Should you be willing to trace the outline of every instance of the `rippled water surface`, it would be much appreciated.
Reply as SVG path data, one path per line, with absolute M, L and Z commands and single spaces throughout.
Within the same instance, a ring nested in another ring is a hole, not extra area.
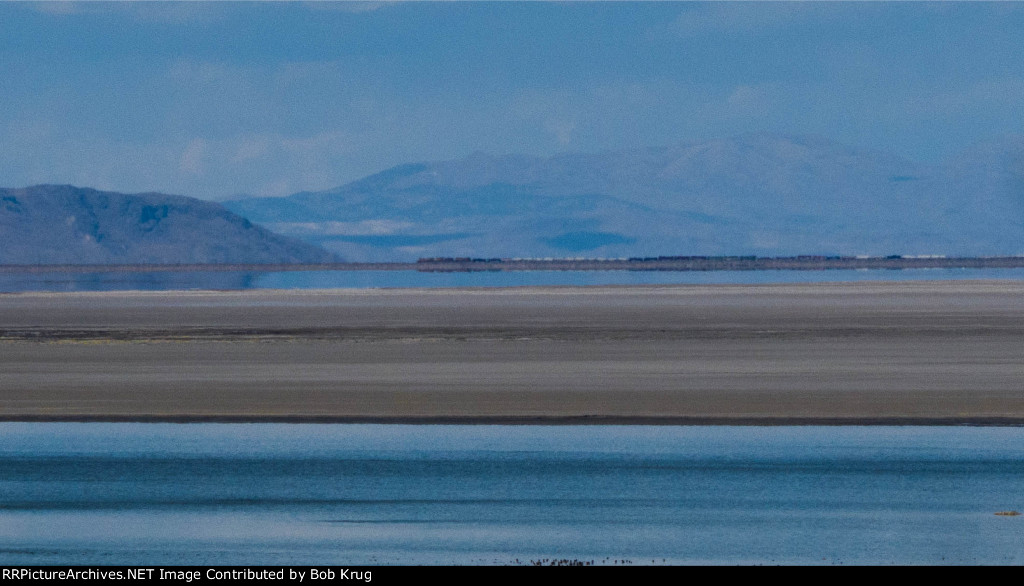
M 641 563 L 1021 563 L 1024 517 L 996 516 L 996 511 L 1024 510 L 1024 429 L 943 427 L 684 427 L 594 426 L 566 427 L 217 424 L 54 424 L 0 423 L 0 564 L 219 564 L 514 563 L 549 558 Z

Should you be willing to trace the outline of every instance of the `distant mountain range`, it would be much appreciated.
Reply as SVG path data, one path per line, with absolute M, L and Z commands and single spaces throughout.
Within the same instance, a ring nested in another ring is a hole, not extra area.
M 942 166 L 923 166 L 889 154 L 848 148 L 819 138 L 764 135 L 743 136 L 674 146 L 592 154 L 566 154 L 550 157 L 472 155 L 462 160 L 402 165 L 334 189 L 300 193 L 284 198 L 249 198 L 226 202 L 226 208 L 274 230 L 324 247 L 350 260 L 410 260 L 421 256 L 606 257 L 689 254 L 941 254 L 954 255 L 1024 253 L 1024 138 L 1008 138 L 980 145 Z
M 42 185 L 21 189 L 0 189 L 0 264 L 136 264 L 329 262 L 338 258 L 316 246 L 273 233 L 225 209 L 219 204 L 184 197 L 152 193 L 131 195 L 58 185 Z
M 940 166 L 921 165 L 886 153 L 853 149 L 818 138 L 746 134 L 738 137 L 647 149 L 547 157 L 473 155 L 461 160 L 401 165 L 334 189 L 276 198 L 245 198 L 219 204 L 164 194 L 127 195 L 66 186 L 45 185 L 22 189 L 0 189 L 0 264 L 65 263 L 253 263 L 408 260 L 438 256 L 501 257 L 618 257 L 672 255 L 875 255 L 902 254 L 987 255 L 1024 253 L 1024 137 L 1009 137 L 976 146 Z

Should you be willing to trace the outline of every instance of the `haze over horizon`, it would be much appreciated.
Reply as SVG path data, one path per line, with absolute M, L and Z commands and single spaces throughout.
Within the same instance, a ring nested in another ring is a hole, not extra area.
M 819 136 L 857 150 L 885 153 L 923 167 L 957 167 L 962 152 L 978 152 L 977 144 L 1024 132 L 1024 6 L 1005 3 L 418 3 L 59 3 L 0 3 L 0 73 L 6 81 L 0 119 L 0 185 L 69 184 L 128 193 L 159 191 L 221 201 L 242 194 L 273 196 L 333 189 L 401 164 L 461 160 L 476 152 L 544 158 L 566 153 L 602 153 L 697 143 L 750 134 Z

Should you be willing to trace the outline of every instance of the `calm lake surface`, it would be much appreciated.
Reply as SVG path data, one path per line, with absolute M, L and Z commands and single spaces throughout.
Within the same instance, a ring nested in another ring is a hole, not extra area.
M 816 282 L 991 279 L 1024 279 L 1024 269 L 910 269 L 904 270 L 755 271 L 670 272 L 666 271 L 542 271 L 451 273 L 432 273 L 412 271 L 209 272 L 55 273 L 0 273 L 0 292 L 49 291 L 184 290 L 195 289 L 304 289 L 426 287 L 490 287 L 564 285 L 720 284 L 791 283 Z
M 216 424 L 70 424 L 0 423 L 0 564 L 370 564 L 513 563 L 548 558 L 569 558 L 613 565 L 615 560 L 647 563 L 1024 563 L 1024 517 L 995 516 L 994 512 L 1024 508 L 1024 429 L 945 427 L 576 427 Z

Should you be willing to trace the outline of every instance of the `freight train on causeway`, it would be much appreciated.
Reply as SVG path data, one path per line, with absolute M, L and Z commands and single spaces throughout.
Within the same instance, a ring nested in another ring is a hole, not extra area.
M 445 257 L 422 258 L 415 264 L 418 271 L 513 271 L 546 270 L 578 271 L 589 270 L 664 271 L 741 271 L 764 270 L 920 269 L 981 268 L 1024 268 L 1024 256 L 950 257 L 938 255 L 841 256 L 801 255 L 786 257 L 733 256 L 668 256 L 603 259 L 572 258 L 568 259 L 548 258 L 539 259 L 513 258 L 485 258 Z

